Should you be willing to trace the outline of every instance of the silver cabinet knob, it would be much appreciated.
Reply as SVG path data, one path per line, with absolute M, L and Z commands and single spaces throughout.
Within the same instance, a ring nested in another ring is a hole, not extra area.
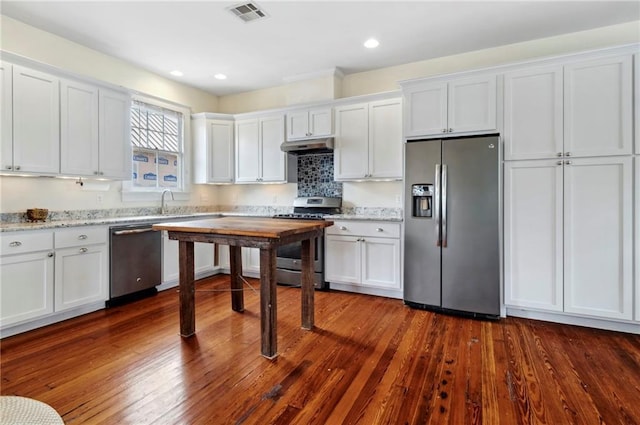
M 7 165 L 5 168 L 8 170 L 12 170 L 14 168 L 10 165 Z
M 79 251 L 81 253 L 85 253 L 89 250 L 87 248 L 83 247 L 84 248 L 80 248 Z
M 98 175 L 100 173 L 98 171 L 94 171 L 93 173 L 94 175 Z
M 8 246 L 13 247 L 18 247 L 22 245 L 22 242 L 18 241 L 14 241 L 8 244 L 10 245 Z
M 562 161 L 557 161 L 556 165 L 557 164 L 558 165 L 562 165 Z
M 557 155 L 557 157 L 562 157 L 563 155 L 563 153 L 562 152 L 558 152 Z
M 447 131 L 447 129 L 442 129 L 442 133 L 446 133 Z
M 21 168 L 21 166 L 15 166 L 15 170 L 20 170 Z
M 47 257 L 52 258 L 50 257 L 54 257 L 54 253 L 53 252 L 49 252 L 47 255 Z
M 565 162 L 566 165 L 571 165 L 572 163 L 573 162 L 568 160 L 566 161 Z
M 565 152 L 565 156 L 570 157 L 571 156 L 571 152 Z
M 81 240 L 85 240 L 89 237 L 87 235 L 83 234 L 82 234 L 78 236 L 78 239 Z
M 453 130 L 454 129 L 450 128 L 448 130 L 449 133 L 453 132 Z
M 377 230 L 375 231 L 379 232 L 383 232 L 384 230 L 384 229 L 379 227 L 375 229 Z
M 342 230 L 346 230 L 348 229 L 344 226 L 340 226 L 339 229 Z

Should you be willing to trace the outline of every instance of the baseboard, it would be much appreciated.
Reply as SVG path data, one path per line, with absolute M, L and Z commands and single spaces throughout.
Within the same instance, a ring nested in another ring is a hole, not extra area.
M 392 290 L 376 288 L 362 286 L 360 285 L 353 285 L 330 282 L 329 286 L 331 290 L 336 290 L 348 292 L 379 296 L 390 298 L 399 299 L 403 299 L 403 290 Z
M 562 313 L 554 313 L 528 310 L 511 307 L 507 307 L 507 316 L 517 317 L 551 322 L 579 326 L 636 334 L 640 334 L 640 322 L 624 322 L 612 320 L 601 319 L 578 316 Z

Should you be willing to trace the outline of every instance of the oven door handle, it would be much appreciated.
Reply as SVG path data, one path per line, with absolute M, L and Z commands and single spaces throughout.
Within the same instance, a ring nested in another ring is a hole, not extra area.
M 126 230 L 114 231 L 113 234 L 118 236 L 122 235 L 126 235 L 143 233 L 147 232 L 154 231 L 152 227 L 147 227 L 143 228 Z

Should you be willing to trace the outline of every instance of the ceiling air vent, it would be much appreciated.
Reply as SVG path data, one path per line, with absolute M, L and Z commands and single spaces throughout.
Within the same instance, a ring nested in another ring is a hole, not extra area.
M 249 22 L 265 18 L 268 16 L 262 9 L 252 2 L 246 2 L 232 6 L 229 10 L 244 22 Z

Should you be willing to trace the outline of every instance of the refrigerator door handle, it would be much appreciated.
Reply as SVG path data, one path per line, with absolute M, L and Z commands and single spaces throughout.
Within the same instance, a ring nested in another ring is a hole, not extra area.
M 435 170 L 434 198 L 434 203 L 432 207 L 434 214 L 434 219 L 436 234 L 436 246 L 441 246 L 441 234 L 440 211 L 440 192 L 441 184 L 440 180 L 441 172 L 441 165 L 436 163 Z
M 443 163 L 442 168 L 442 174 L 441 181 L 442 179 L 441 187 L 442 185 L 441 203 L 442 201 L 441 209 L 442 209 L 440 221 L 441 221 L 441 247 L 447 247 L 447 165 Z

